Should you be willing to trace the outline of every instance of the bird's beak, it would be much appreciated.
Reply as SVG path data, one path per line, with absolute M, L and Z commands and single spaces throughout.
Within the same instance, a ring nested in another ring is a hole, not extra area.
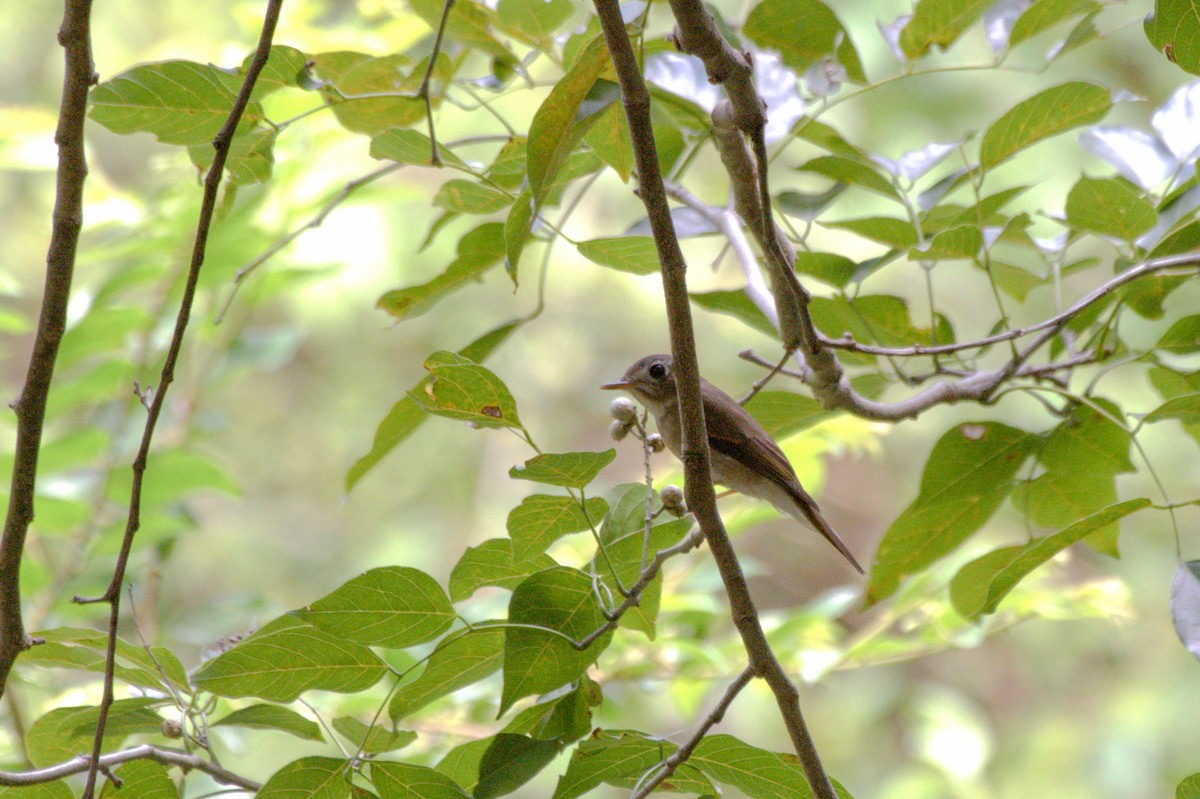
M 631 381 L 621 379 L 623 380 L 603 384 L 598 388 L 605 390 L 621 390 L 630 388 L 635 384 Z

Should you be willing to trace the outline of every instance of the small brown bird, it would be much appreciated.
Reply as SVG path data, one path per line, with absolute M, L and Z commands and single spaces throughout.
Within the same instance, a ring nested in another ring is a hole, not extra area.
M 822 516 L 817 504 L 801 485 L 792 466 L 778 446 L 756 420 L 736 401 L 708 381 L 701 379 L 701 394 L 710 450 L 712 481 L 747 495 L 768 501 L 776 508 L 819 532 L 862 574 L 863 569 L 840 538 Z M 654 418 L 667 447 L 678 457 L 681 453 L 681 424 L 671 355 L 658 354 L 644 357 L 629 367 L 622 379 L 602 385 L 607 390 L 626 390 L 645 407 Z

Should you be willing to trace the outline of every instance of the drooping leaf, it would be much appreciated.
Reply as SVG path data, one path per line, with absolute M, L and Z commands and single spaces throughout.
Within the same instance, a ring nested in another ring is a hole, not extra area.
M 1170 399 L 1152 411 L 1143 418 L 1146 423 L 1172 419 L 1176 419 L 1186 424 L 1200 424 L 1200 393 L 1192 393 Z
M 288 708 L 276 705 L 254 704 L 234 711 L 215 722 L 210 723 L 211 727 L 228 726 L 282 731 L 306 740 L 325 741 L 319 724 Z
M 363 645 L 402 648 L 432 640 L 446 631 L 457 617 L 449 601 L 436 581 L 426 573 L 410 567 L 389 566 L 373 569 L 347 582 L 333 592 L 300 610 L 294 611 L 296 617 L 339 639 Z
M 950 596 L 956 610 L 965 617 L 973 618 L 995 612 L 1000 603 L 1023 578 L 1066 548 L 1087 536 L 1112 525 L 1125 516 L 1150 505 L 1149 499 L 1141 498 L 1112 505 L 1087 517 L 1052 535 L 1034 540 L 1024 545 L 1007 547 L 993 551 L 963 566 L 951 581 Z
M 1145 18 L 1144 29 L 1147 37 L 1153 47 L 1186 72 L 1200 76 L 1200 18 L 1197 14 L 1197 8 L 1194 0 L 1156 0 L 1153 13 Z
M 389 715 L 394 722 L 461 688 L 479 681 L 498 670 L 502 665 L 505 634 L 503 628 L 481 625 L 449 636 L 438 644 L 420 675 L 414 680 L 399 687 L 389 706 Z
M 1064 21 L 1076 16 L 1081 16 L 1096 10 L 1100 5 L 1090 0 L 1037 0 L 1022 12 L 1013 25 L 1008 40 L 1008 46 L 1011 48 Z
M 905 56 L 910 60 L 924 55 L 930 47 L 936 45 L 943 49 L 948 47 L 971 25 L 978 19 L 986 8 L 991 5 L 990 0 L 919 0 L 911 18 L 900 32 L 899 45 Z
M 370 763 L 370 779 L 380 799 L 471 799 L 471 795 L 450 778 L 428 767 L 408 763 L 377 761 Z
M 578 246 L 579 253 L 594 263 L 622 271 L 640 275 L 652 274 L 658 272 L 660 268 L 657 251 L 653 239 L 645 236 L 623 236 L 625 237 L 602 238 L 581 242 Z
M 386 311 L 398 320 L 413 318 L 426 312 L 448 294 L 462 287 L 469 281 L 476 280 L 491 267 L 501 262 L 505 253 L 503 227 L 500 223 L 488 222 L 470 231 L 461 238 L 457 247 L 457 256 L 444 272 L 426 283 L 386 292 L 377 302 L 376 307 Z
M 506 527 L 512 542 L 512 563 L 519 567 L 542 555 L 549 546 L 564 535 L 583 531 L 594 525 L 598 525 L 608 509 L 607 503 L 601 498 L 588 498 L 585 509 L 572 497 L 537 494 L 527 497 L 509 513 Z
M 766 0 L 753 6 L 741 32 L 761 47 L 771 48 L 779 52 L 785 64 L 800 73 L 825 57 L 834 57 L 845 68 L 847 77 L 855 83 L 865 82 L 862 64 L 845 28 L 831 9 L 819 0 Z
M 564 567 L 556 567 L 530 576 L 514 590 L 509 606 L 509 620 L 515 625 L 506 629 L 504 664 L 504 684 L 500 708 L 501 715 L 516 701 L 526 696 L 548 692 L 577 679 L 599 656 L 612 640 L 612 630 L 603 634 L 584 650 L 575 650 L 570 641 L 580 641 L 604 625 L 606 619 L 597 601 L 590 576 L 580 571 Z
M 1049 88 L 1021 102 L 1006 112 L 988 128 L 981 143 L 980 166 L 985 170 L 991 169 L 1021 150 L 1041 140 L 1073 128 L 1097 122 L 1108 112 L 1112 104 L 1109 89 L 1078 80 Z
M 288 614 L 273 621 L 230 650 L 207 662 L 192 678 L 197 687 L 220 696 L 233 697 L 253 696 L 274 702 L 292 702 L 307 690 L 325 690 L 343 693 L 356 693 L 373 685 L 388 671 L 385 666 L 367 647 L 334 637 Z
M 610 167 L 614 170 L 623 182 L 628 182 L 634 163 L 634 154 L 626 117 L 621 103 L 619 86 L 611 81 L 598 78 L 585 103 L 596 103 L 602 110 L 590 112 L 591 121 L 583 138 L 589 147 Z M 662 147 L 661 135 L 665 132 L 655 125 L 656 145 Z
M 209 145 L 228 117 L 241 81 L 236 72 L 188 61 L 177 60 L 137 66 L 95 87 L 90 94 L 91 116 L 96 122 L 117 133 L 150 132 L 161 142 L 177 145 Z M 252 102 L 247 108 L 239 128 L 248 130 L 256 125 L 264 114 L 260 103 Z
M 867 603 L 872 604 L 894 594 L 901 578 L 926 566 L 949 553 L 986 522 L 1012 490 L 1012 480 L 1021 465 L 1040 443 L 1036 436 L 998 422 L 956 424 L 934 446 L 926 463 L 918 496 L 888 528 L 879 546 L 867 589 Z
M 1124 180 L 1116 178 L 1095 179 L 1083 176 L 1069 192 L 1066 204 L 1067 219 L 1074 228 L 1112 236 L 1129 242 L 1152 228 L 1158 219 L 1152 205 L 1135 189 Z
M 515 479 L 523 479 L 545 484 L 578 489 L 583 488 L 595 478 L 601 470 L 615 459 L 615 448 L 599 452 L 544 453 L 526 461 L 523 466 L 510 469 L 509 476 Z
M 501 733 L 495 736 L 481 759 L 479 770 L 479 779 L 473 791 L 473 799 L 489 799 L 509 794 L 525 784 L 556 758 L 560 750 L 559 742 L 551 740 L 540 740 L 521 735 Z
M 513 397 L 501 379 L 488 369 L 475 363 L 447 360 L 460 357 L 452 353 L 435 353 L 424 363 L 429 375 L 409 394 L 424 411 L 436 415 L 469 422 L 482 427 L 522 429 Z
M 511 590 L 532 573 L 550 568 L 555 565 L 555 560 L 544 554 L 516 565 L 513 553 L 513 542 L 509 539 L 490 539 L 477 546 L 468 548 L 452 571 L 449 582 L 450 595 L 453 601 L 457 602 L 467 598 L 481 587 L 490 586 Z
M 351 786 L 348 780 L 349 769 L 345 760 L 327 757 L 312 756 L 301 758 L 286 765 L 270 777 L 256 795 L 256 799 L 351 799 Z

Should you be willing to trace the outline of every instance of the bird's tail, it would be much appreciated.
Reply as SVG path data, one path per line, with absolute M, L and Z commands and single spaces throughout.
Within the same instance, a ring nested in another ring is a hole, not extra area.
M 789 486 L 788 492 L 794 501 L 794 508 L 787 509 L 791 515 L 812 528 L 819 533 L 843 555 L 860 574 L 865 574 L 863 569 L 843 541 L 824 518 L 815 500 L 799 485 Z

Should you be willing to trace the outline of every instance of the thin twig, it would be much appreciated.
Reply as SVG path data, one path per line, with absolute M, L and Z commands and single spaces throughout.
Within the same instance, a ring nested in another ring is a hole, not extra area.
M 94 71 L 90 37 L 91 0 L 66 0 L 58 40 L 64 49 L 65 65 L 62 96 L 55 138 L 59 151 L 52 233 L 48 250 L 44 291 L 36 336 L 22 392 L 11 405 L 17 418 L 16 442 L 5 525 L 0 544 L 0 697 L 4 692 L 8 676 L 18 655 L 34 643 L 23 626 L 20 586 L 20 569 L 28 528 L 34 517 L 34 498 L 39 454 L 48 395 L 64 330 L 79 236 L 83 220 L 83 190 L 88 171 L 84 148 L 84 131 L 89 89 L 98 79 Z
M 247 790 L 256 791 L 261 788 L 261 784 L 227 770 L 197 756 L 174 750 L 146 744 L 100 756 L 97 767 L 106 770 L 118 765 L 135 760 L 150 760 L 165 766 L 174 766 L 189 770 L 201 771 L 220 783 L 237 786 Z M 84 772 L 94 761 L 86 756 L 80 755 L 57 765 L 24 772 L 0 772 L 0 786 L 29 786 L 47 783 Z
M 188 274 L 173 334 L 148 414 L 139 449 L 132 466 L 133 474 L 126 528 L 109 586 L 100 598 L 74 598 L 79 603 L 105 602 L 110 605 L 104 685 L 83 799 L 93 799 L 108 712 L 114 700 L 114 676 L 121 589 L 135 535 L 140 526 L 141 492 L 151 443 L 174 372 L 190 317 L 225 164 L 237 126 L 249 102 L 255 84 L 268 59 L 283 0 L 268 0 L 259 42 L 240 91 L 224 124 L 214 139 L 214 158 L 205 179 L 202 205 Z
M 441 162 L 433 118 L 431 101 L 429 91 L 432 75 L 443 44 L 445 30 L 450 13 L 455 4 L 455 0 L 444 0 L 443 12 L 438 27 L 429 61 L 416 97 L 424 100 L 431 147 L 431 165 L 440 166 Z
M 730 685 L 714 709 L 688 741 L 667 758 L 647 780 L 639 785 L 631 799 L 645 799 L 659 785 L 673 774 L 688 759 L 711 728 L 720 722 L 736 697 L 755 676 L 753 667 L 747 667 Z

